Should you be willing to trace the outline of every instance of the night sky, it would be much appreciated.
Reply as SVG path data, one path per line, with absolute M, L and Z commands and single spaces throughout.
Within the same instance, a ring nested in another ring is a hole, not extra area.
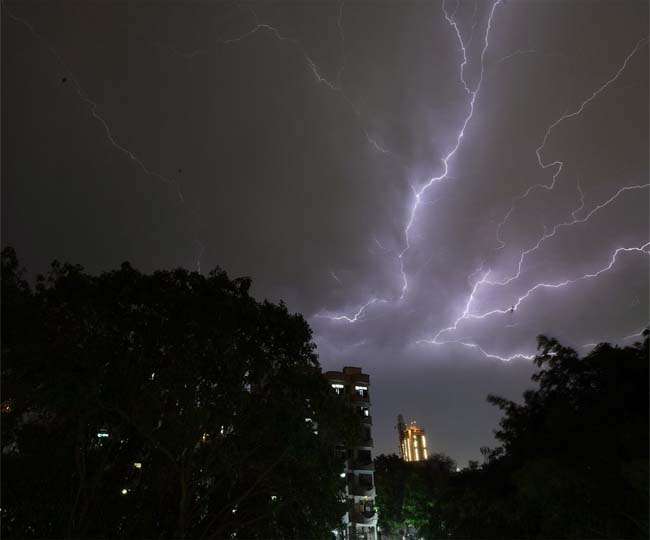
M 395 417 L 400 412 L 426 428 L 431 451 L 443 451 L 464 465 L 492 440 L 500 412 L 484 401 L 489 392 L 516 399 L 529 386 L 536 335 L 544 332 L 587 353 L 590 343 L 607 340 L 629 344 L 648 321 L 648 116 L 648 2 L 639 2 L 452 2 L 305 2 L 222 3 L 178 0 L 171 2 L 5 2 L 2 11 L 2 245 L 13 245 L 31 273 L 43 272 L 54 258 L 82 264 L 91 273 L 111 269 L 127 259 L 144 272 L 180 266 L 205 272 L 219 265 L 233 276 L 252 276 L 256 298 L 283 299 L 291 311 L 302 312 L 313 327 L 321 363 L 328 370 L 356 364 L 371 374 L 376 453 L 396 451 Z

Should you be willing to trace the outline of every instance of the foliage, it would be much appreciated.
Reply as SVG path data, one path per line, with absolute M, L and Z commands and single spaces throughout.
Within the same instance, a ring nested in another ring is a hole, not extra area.
M 91 277 L 78 266 L 54 262 L 47 277 L 41 277 L 33 290 L 23 279 L 14 251 L 7 249 L 2 252 L 2 393 L 3 397 L 2 432 L 2 538 L 120 538 L 223 538 L 235 534 L 241 538 L 316 538 L 326 536 L 340 522 L 343 481 L 339 476 L 342 464 L 335 447 L 358 436 L 359 422 L 331 392 L 320 372 L 309 327 L 300 315 L 290 314 L 282 303 L 257 302 L 249 295 L 250 279 L 230 279 L 218 269 L 205 276 L 179 269 L 144 275 L 125 263 L 119 269 Z
M 648 538 L 648 401 L 649 387 L 648 330 L 642 343 L 622 348 L 602 343 L 582 359 L 572 349 L 544 336 L 538 338 L 539 353 L 534 361 L 539 370 L 532 377 L 538 389 L 524 391 L 522 404 L 495 396 L 488 396 L 488 401 L 502 409 L 504 415 L 495 434 L 501 445 L 496 449 L 481 448 L 485 461 L 480 467 L 477 463 L 437 484 L 414 481 L 398 458 L 384 459 L 377 482 L 382 523 L 386 529 L 396 531 L 406 523 L 415 525 L 420 536 L 426 538 L 515 538 L 520 539 Z M 406 493 L 420 488 L 418 498 L 429 503 L 414 505 L 429 516 L 427 527 L 417 513 L 414 519 Z
M 418 533 L 422 535 L 438 527 L 436 522 L 432 519 L 437 500 L 445 491 L 450 476 L 455 467 L 453 460 L 442 454 L 434 454 L 424 461 L 416 462 L 406 462 L 394 454 L 389 455 L 379 455 L 375 460 L 375 481 L 377 493 L 376 502 L 379 513 L 379 525 L 383 531 L 392 534 Z

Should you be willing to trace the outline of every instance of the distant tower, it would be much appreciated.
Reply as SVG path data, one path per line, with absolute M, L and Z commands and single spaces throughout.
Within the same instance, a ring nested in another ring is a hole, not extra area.
M 399 453 L 401 458 L 405 461 L 404 448 L 403 444 L 405 439 L 406 433 L 406 426 L 402 414 L 399 414 L 397 418 L 397 425 L 396 427 L 398 431 L 398 439 Z
M 407 426 L 404 426 L 401 414 L 398 418 L 398 430 L 400 430 L 400 454 L 403 460 L 409 462 L 425 461 L 428 457 L 428 452 L 425 431 L 413 421 Z

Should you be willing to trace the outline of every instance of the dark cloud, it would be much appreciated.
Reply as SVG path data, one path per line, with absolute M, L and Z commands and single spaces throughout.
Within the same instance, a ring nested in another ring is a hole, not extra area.
M 582 218 L 623 187 L 648 183 L 648 45 L 643 43 L 617 78 L 576 116 L 559 123 L 543 146 L 542 163 L 565 163 L 553 190 L 537 189 L 517 205 L 499 230 L 514 199 L 530 186 L 552 182 L 553 168 L 540 168 L 535 152 L 553 122 L 576 108 L 614 75 L 647 31 L 648 3 L 504 3 L 496 9 L 474 113 L 445 179 L 423 193 L 403 260 L 410 289 L 401 302 L 400 255 L 415 191 L 443 172 L 443 163 L 468 112 L 468 98 L 459 79 L 460 45 L 439 4 L 337 3 L 262 3 L 258 6 L 180 2 L 146 4 L 3 4 L 3 244 L 13 244 L 31 271 L 43 271 L 52 258 L 76 261 L 97 272 L 128 259 L 142 270 L 178 266 L 207 269 L 220 265 L 233 275 L 251 275 L 257 296 L 285 300 L 291 309 L 305 313 L 313 327 L 324 366 L 361 365 L 372 375 L 377 450 L 394 450 L 394 416 L 400 412 L 425 424 L 433 447 L 463 461 L 477 457 L 479 445 L 489 444 L 499 413 L 484 401 L 488 391 L 516 398 L 528 385 L 532 366 L 528 360 L 497 361 L 463 344 L 429 345 L 419 342 L 454 324 L 464 310 L 473 286 L 490 269 L 489 280 L 502 281 L 515 272 L 519 256 L 558 224 Z M 463 321 L 443 338 L 476 344 L 492 355 L 533 354 L 536 334 L 549 333 L 577 347 L 603 339 L 623 340 L 648 322 L 648 256 L 639 252 L 620 252 L 611 271 L 561 287 L 540 287 L 512 313 L 508 309 L 536 283 L 556 284 L 604 269 L 618 247 L 642 246 L 648 239 L 648 189 L 627 190 L 585 222 L 563 227 L 525 260 L 520 278 L 505 286 L 480 287 L 470 313 L 504 310 L 485 319 Z M 472 89 L 478 84 L 489 3 L 447 3 L 467 47 L 466 80 Z M 377 300 L 353 323 L 325 317 L 354 314 L 373 297 Z M 139 159 L 151 174 L 112 143 L 111 139 Z M 111 133 L 93 117 L 90 99 Z

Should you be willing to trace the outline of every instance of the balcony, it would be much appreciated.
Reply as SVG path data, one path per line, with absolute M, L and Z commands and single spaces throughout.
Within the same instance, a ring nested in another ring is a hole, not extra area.
M 372 461 L 368 462 L 364 460 L 354 460 L 350 466 L 350 470 L 357 471 L 374 471 L 374 464 Z
M 377 513 L 374 511 L 366 511 L 362 512 L 355 512 L 351 514 L 350 518 L 350 522 L 362 525 L 373 526 L 377 524 Z
M 355 448 L 373 448 L 374 446 L 374 440 L 370 437 L 362 437 Z
M 349 494 L 355 496 L 359 496 L 370 497 L 374 498 L 376 495 L 376 491 L 374 486 L 360 483 L 358 484 L 354 484 L 349 487 Z

